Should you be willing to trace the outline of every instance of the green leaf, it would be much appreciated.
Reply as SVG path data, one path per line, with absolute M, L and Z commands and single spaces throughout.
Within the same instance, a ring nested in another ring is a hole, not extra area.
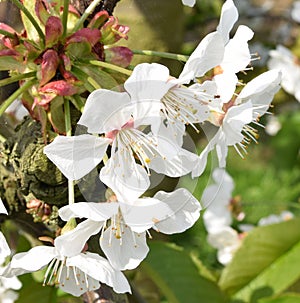
M 274 263 L 260 274 L 247 285 L 237 293 L 234 296 L 234 298 L 246 300 L 247 303 L 251 299 L 256 302 L 256 298 L 264 297 L 270 293 L 272 294 L 276 294 L 280 293 L 291 285 L 300 277 L 300 242 L 298 242 L 293 248 L 279 258 Z
M 288 293 L 290 294 L 285 294 L 280 296 L 269 298 L 265 298 L 258 301 L 258 303 L 299 303 L 300 301 L 300 295 L 295 293 Z
M 169 303 L 213 303 L 221 303 L 225 302 L 225 297 L 215 282 L 200 275 L 199 270 L 187 252 L 186 252 L 181 248 L 173 244 L 152 241 L 150 244 L 150 253 L 142 264 L 141 267 L 157 286 L 166 298 Z
M 110 89 L 111 89 L 115 88 L 119 86 L 118 82 L 108 73 L 104 71 L 100 68 L 96 66 L 88 65 L 80 65 L 81 70 L 85 72 L 86 74 L 90 76 L 91 79 L 98 83 L 101 88 Z
M 219 281 L 220 288 L 231 294 L 237 293 L 241 288 L 256 287 L 251 289 L 243 290 L 243 299 L 250 296 L 251 291 L 258 291 L 261 287 L 261 297 L 267 295 L 271 295 L 279 292 L 296 281 L 295 279 L 300 273 L 300 252 L 297 258 L 297 251 L 300 249 L 297 243 L 300 239 L 300 219 L 298 218 L 289 221 L 277 224 L 266 226 L 256 228 L 249 233 L 244 240 L 242 245 L 235 255 L 232 261 L 223 271 Z M 287 275 L 285 278 L 284 286 L 279 286 L 275 280 L 274 274 L 283 271 L 285 272 L 290 266 L 290 259 L 299 262 L 298 268 L 291 276 Z M 240 298 L 242 295 L 234 295 Z M 262 289 L 266 287 L 264 292 Z
M 9 56 L 1 56 L 0 59 L 0 69 L 1 71 L 8 70 L 22 70 L 24 65 L 19 61 L 14 58 L 15 57 Z
M 56 96 L 50 103 L 50 112 L 49 119 L 52 125 L 56 132 L 60 133 L 64 133 L 66 129 L 65 128 L 65 119 L 63 107 L 64 101 L 63 97 L 59 96 Z

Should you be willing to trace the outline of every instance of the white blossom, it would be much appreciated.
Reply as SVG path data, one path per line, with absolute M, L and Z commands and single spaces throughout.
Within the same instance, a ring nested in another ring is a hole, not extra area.
M 96 203 L 94 202 L 80 202 L 70 205 L 62 207 L 59 211 L 61 218 L 66 221 L 73 217 L 87 218 L 70 232 L 66 233 L 56 240 L 56 244 L 65 255 L 72 256 L 74 252 L 82 249 L 90 236 L 99 233 L 101 230 L 100 246 L 110 262 L 116 268 L 122 270 L 135 268 L 146 256 L 149 250 L 146 241 L 146 235 L 150 227 L 164 234 L 180 233 L 191 227 L 199 217 L 201 207 L 198 201 L 185 189 L 179 189 L 170 193 L 160 191 L 152 198 L 142 198 L 126 203 L 118 202 L 116 196 L 113 201 Z

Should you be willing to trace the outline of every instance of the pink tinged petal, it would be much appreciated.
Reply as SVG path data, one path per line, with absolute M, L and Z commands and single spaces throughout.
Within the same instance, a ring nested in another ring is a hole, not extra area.
M 33 272 L 39 270 L 48 264 L 52 259 L 57 257 L 59 255 L 54 247 L 46 246 L 36 246 L 26 252 L 19 253 L 13 256 L 13 257 L 10 264 L 10 268 L 13 269 L 17 269 L 24 270 L 28 272 Z
M 109 19 L 109 15 L 107 11 L 104 10 L 97 13 L 95 15 L 90 22 L 88 26 L 90 28 L 99 28 Z
M 100 31 L 97 29 L 86 28 L 82 28 L 69 37 L 66 43 L 66 45 L 73 43 L 87 42 L 92 46 L 93 46 L 98 42 L 99 42 L 101 35 Z
M 179 77 L 179 79 L 183 79 L 183 82 L 188 83 L 195 78 L 203 76 L 206 72 L 213 68 L 221 63 L 224 55 L 224 45 L 222 37 L 218 32 L 214 32 L 207 35 L 200 43 L 191 55 L 185 65 L 184 68 Z
M 235 3 L 231 0 L 227 0 L 222 7 L 220 20 L 218 25 L 217 30 L 223 38 L 224 43 L 226 44 L 229 40 L 229 35 L 231 30 L 238 19 L 238 11 L 234 4 Z
M 128 227 L 124 225 L 122 234 L 120 239 L 116 238 L 113 232 L 110 227 L 105 231 L 102 238 L 100 238 L 100 245 L 104 253 L 108 259 L 111 265 L 116 269 L 121 270 L 134 269 L 141 263 L 148 253 L 149 249 L 146 242 L 146 236 L 145 232 L 140 234 L 135 233 Z
M 77 297 L 88 291 L 92 291 L 97 290 L 100 286 L 100 282 L 92 278 L 88 275 L 86 276 L 84 272 L 80 270 L 76 267 L 71 267 L 68 270 L 67 266 L 73 266 L 73 262 L 77 264 L 80 257 L 76 256 L 77 257 L 67 258 L 66 264 L 68 265 L 63 267 L 62 271 L 60 274 L 60 282 L 58 285 L 63 291 Z M 73 258 L 76 258 L 74 262 Z M 81 257 L 80 261 L 83 259 Z M 75 274 L 74 272 L 74 268 L 75 268 Z
M 5 238 L 2 232 L 0 232 L 0 264 L 3 264 L 5 260 L 5 258 L 11 254 L 11 251 Z
M 134 201 L 146 191 L 150 185 L 149 177 L 145 169 L 140 165 L 135 163 L 134 159 L 130 159 L 130 156 L 124 153 L 116 152 L 113 157 L 109 159 L 105 166 L 101 169 L 100 174 L 100 180 L 113 190 L 120 200 L 121 201 Z
M 88 220 L 86 220 L 79 224 L 78 224 L 76 228 L 63 234 L 55 239 L 54 244 L 60 254 L 67 257 L 71 257 L 77 255 L 82 251 L 88 240 L 91 236 L 97 234 L 101 229 L 103 225 L 103 222 Z
M 225 48 L 224 58 L 221 64 L 220 63 L 221 68 L 225 71 L 231 71 L 236 73 L 245 69 L 251 60 L 251 56 L 248 45 L 248 41 L 252 38 L 254 34 L 252 30 L 246 26 L 242 25 L 238 27 L 235 35 L 228 43 Z
M 253 118 L 254 120 L 260 116 L 264 115 L 268 109 L 272 101 L 274 96 L 280 88 L 281 77 L 281 73 L 277 70 L 272 70 L 261 74 L 249 82 L 247 84 L 243 89 L 236 100 L 236 103 L 246 102 L 246 101 L 250 100 L 254 107 L 255 108 Z
M 1 198 L 0 199 L 0 214 L 4 214 L 8 215 L 8 213 Z
M 104 50 L 105 54 L 105 61 L 110 62 L 116 65 L 123 67 L 127 67 L 130 63 L 133 57 L 133 53 L 129 48 L 122 46 L 116 46 L 118 47 L 113 47 L 107 48 Z
M 180 233 L 183 232 L 194 225 L 194 224 L 198 219 L 200 215 L 201 206 L 197 199 L 186 189 L 180 188 L 171 193 L 167 193 L 162 191 L 159 192 L 153 197 L 159 200 L 168 205 L 172 211 L 170 215 L 163 220 L 155 224 L 155 228 L 159 231 L 166 234 Z
M 126 81 L 124 85 L 125 89 L 130 95 L 132 101 L 145 102 L 160 102 L 160 100 L 168 91 L 174 84 L 168 81 L 170 77 L 168 68 L 160 64 L 154 63 L 151 64 L 147 63 L 143 63 L 137 65 L 134 69 L 130 77 Z
M 50 14 L 48 14 L 50 13 L 46 10 L 50 8 L 45 6 L 47 5 L 46 4 L 45 1 L 41 0 L 36 0 L 35 3 L 35 11 L 36 15 L 43 25 L 45 25 L 46 24 Z
M 72 66 L 72 64 L 70 58 L 65 54 L 61 54 L 60 57 L 62 59 L 64 67 L 66 71 L 70 71 Z
M 121 93 L 103 89 L 99 89 L 94 91 L 89 95 L 85 104 L 84 110 L 82 115 L 78 123 L 87 127 L 89 133 L 104 133 L 109 132 L 115 130 L 120 130 L 124 124 L 126 124 L 131 118 L 132 110 L 130 106 L 130 99 L 127 93 Z
M 2 49 L 4 50 L 0 50 L 0 56 L 10 56 L 17 57 L 21 55 L 16 51 L 11 49 Z
M 50 47 L 57 43 L 61 37 L 63 32 L 63 28 L 62 23 L 59 17 L 51 16 L 50 16 L 47 21 L 45 28 L 45 35 L 46 43 L 46 47 Z
M 8 32 L 13 34 L 17 33 L 15 30 L 15 29 L 4 23 L 0 22 L 0 29 Z M 0 37 L 2 37 L 5 35 L 0 34 Z
M 60 96 L 71 96 L 75 94 L 79 91 L 79 88 L 70 83 L 67 82 L 63 80 L 59 80 L 57 81 L 53 81 L 47 84 L 40 89 L 39 88 L 39 93 L 44 94 L 54 94 Z
M 59 58 L 57 52 L 51 49 L 49 49 L 43 54 L 41 68 L 41 76 L 40 85 L 42 86 L 48 82 L 55 76 L 57 69 L 59 61 Z
M 86 218 L 91 220 L 100 222 L 105 221 L 112 217 L 113 215 L 117 214 L 119 205 L 118 203 L 112 202 L 108 203 L 104 202 L 94 203 L 96 202 L 78 202 L 73 204 L 65 206 L 59 209 L 59 215 L 65 222 L 72 218 Z
M 169 216 L 171 216 L 173 212 L 169 205 L 157 199 L 151 198 L 143 198 L 130 203 L 120 203 L 123 219 L 124 217 L 125 224 L 129 226 L 132 231 L 137 233 L 141 233 L 151 228 L 158 222 L 163 220 Z
M 182 3 L 187 6 L 192 7 L 195 5 L 196 1 L 197 0 L 182 0 Z
M 97 254 L 88 252 L 83 254 L 67 259 L 67 265 L 74 266 L 78 267 L 81 271 L 85 273 L 92 279 L 99 281 L 113 288 L 114 291 L 118 293 L 123 293 L 127 292 L 131 293 L 130 287 L 128 282 L 125 276 L 119 271 L 113 268 L 107 260 Z
M 44 152 L 47 156 L 61 171 L 69 180 L 77 180 L 83 177 L 99 164 L 101 161 L 111 140 L 90 135 L 81 135 L 72 137 L 60 136 L 56 137 L 53 142 L 48 145 L 44 148 Z

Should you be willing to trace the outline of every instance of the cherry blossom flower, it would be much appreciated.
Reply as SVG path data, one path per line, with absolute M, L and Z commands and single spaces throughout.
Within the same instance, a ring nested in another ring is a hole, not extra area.
M 300 75 L 300 67 L 298 59 L 291 51 L 282 45 L 278 45 L 275 50 L 271 50 L 269 54 L 270 58 L 268 62 L 268 66 L 271 70 L 275 69 L 279 69 L 282 73 L 282 77 L 281 84 L 283 89 L 288 93 L 294 95 L 296 99 L 300 102 L 300 91 L 299 87 Z
M 209 141 L 207 145 L 200 155 L 198 164 L 192 172 L 192 176 L 195 177 L 202 174 L 206 166 L 208 153 L 214 149 L 216 149 L 220 167 L 225 167 L 228 150 L 228 146 L 234 146 L 239 155 L 243 157 L 241 151 L 246 153 L 245 144 L 249 144 L 252 140 L 257 142 L 257 131 L 249 124 L 252 122 L 257 125 L 261 126 L 258 122 L 259 118 L 266 113 L 275 93 L 280 89 L 281 73 L 277 70 L 272 70 L 264 73 L 253 79 L 245 86 L 236 99 L 224 104 L 221 112 L 219 108 L 211 108 L 211 116 L 209 121 L 218 127 L 216 133 Z
M 235 90 L 238 82 L 237 73 L 246 69 L 252 59 L 248 45 L 248 41 L 253 37 L 254 33 L 250 28 L 244 25 L 239 25 L 234 36 L 230 40 L 230 33 L 234 25 L 238 19 L 238 11 L 232 0 L 227 0 L 222 7 L 219 24 L 217 27 L 216 31 L 209 34 L 202 40 L 187 61 L 179 78 L 186 82 L 193 80 L 202 76 L 209 70 L 214 68 L 214 80 L 217 86 L 216 95 L 222 95 L 223 102 L 228 102 Z
M 177 177 L 187 174 L 193 169 L 194 163 L 197 159 L 196 155 L 181 148 L 169 138 L 163 134 L 154 135 L 150 132 L 146 133 L 143 131 L 148 119 L 152 119 L 150 105 L 146 109 L 144 103 L 132 103 L 128 94 L 101 89 L 93 92 L 87 99 L 83 113 L 77 124 L 86 126 L 89 133 L 105 135 L 100 137 L 88 134 L 71 137 L 59 136 L 50 144 L 44 148 L 44 152 L 51 161 L 55 163 L 65 176 L 71 180 L 79 179 L 88 173 L 101 162 L 109 145 L 111 145 L 111 155 L 100 173 L 100 179 L 120 197 L 127 200 L 138 198 L 150 185 L 149 177 L 151 169 L 172 177 Z
M 217 253 L 217 258 L 220 263 L 224 265 L 226 265 L 230 263 L 235 253 L 240 246 L 241 245 L 243 236 L 236 231 L 236 230 L 229 226 L 223 226 L 223 227 L 208 234 L 207 240 L 210 245 L 218 250 Z
M 234 184 L 233 180 L 229 174 L 225 170 L 220 168 L 216 168 L 213 172 L 212 177 L 215 183 L 206 187 L 203 193 L 201 200 L 203 204 L 206 209 L 203 215 L 203 221 L 207 231 L 210 233 L 223 228 L 223 227 L 230 226 L 232 222 L 232 215 L 230 209 L 230 201 L 232 197 L 232 192 L 234 188 Z
M 168 234 L 179 233 L 184 231 L 189 228 L 196 222 L 199 217 L 201 207 L 198 201 L 186 189 L 179 189 L 170 193 L 160 191 L 152 198 L 141 198 L 129 203 L 120 203 L 114 195 L 112 201 L 99 203 L 91 202 L 80 202 L 70 205 L 62 207 L 59 211 L 60 217 L 66 221 L 74 217 L 85 218 L 88 219 L 79 224 L 76 228 L 56 239 L 56 245 L 66 256 L 72 256 L 77 251 L 82 249 L 90 236 L 101 232 L 100 241 L 100 245 L 102 249 L 112 266 L 121 270 L 136 268 L 146 256 L 149 250 L 146 241 L 146 234 L 150 235 L 148 229 L 152 228 L 162 233 Z
M 78 251 L 71 257 L 64 256 L 56 247 L 44 246 L 36 246 L 26 252 L 17 253 L 13 256 L 11 261 L 6 267 L 2 274 L 5 277 L 10 278 L 10 277 L 40 270 L 48 265 L 44 279 L 44 284 L 55 285 L 59 286 L 62 290 L 75 296 L 79 296 L 85 292 L 91 290 L 95 290 L 100 287 L 100 283 L 104 283 L 112 287 L 116 293 L 121 293 L 130 292 L 130 287 L 124 275 L 120 272 L 112 268 L 107 260 L 97 254 L 88 252 L 82 253 Z M 54 244 L 64 235 L 56 238 Z

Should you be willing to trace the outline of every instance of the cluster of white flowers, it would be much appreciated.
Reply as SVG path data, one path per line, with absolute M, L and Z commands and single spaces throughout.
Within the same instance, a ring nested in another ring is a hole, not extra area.
M 78 123 L 86 127 L 88 133 L 75 136 L 58 136 L 43 150 L 47 156 L 71 182 L 78 180 L 93 170 L 98 164 L 102 163 L 99 178 L 108 188 L 107 201 L 72 202 L 59 210 L 60 217 L 69 223 L 74 222 L 76 218 L 85 218 L 73 229 L 64 232 L 54 240 L 53 246 L 37 246 L 26 252 L 15 254 L 5 269 L 3 274 L 8 277 L 38 270 L 48 265 L 45 275 L 45 285 L 54 283 L 65 291 L 78 296 L 86 291 L 99 288 L 101 282 L 112 287 L 118 293 L 130 292 L 130 285 L 121 271 L 136 268 L 146 256 L 149 250 L 146 241 L 146 235 L 150 237 L 149 228 L 167 234 L 180 233 L 191 227 L 199 218 L 201 205 L 188 190 L 181 188 L 168 193 L 160 190 L 152 197 L 142 197 L 151 185 L 150 175 L 152 171 L 171 177 L 180 177 L 190 173 L 193 178 L 201 176 L 206 167 L 208 154 L 215 149 L 217 153 L 219 166 L 225 168 L 228 146 L 233 146 L 242 157 L 248 142 L 257 140 L 257 132 L 250 123 L 259 124 L 258 119 L 267 112 L 274 95 L 280 89 L 281 73 L 276 70 L 265 72 L 248 83 L 241 91 L 237 73 L 247 70 L 252 59 L 247 43 L 253 36 L 252 30 L 244 25 L 239 26 L 234 36 L 230 39 L 230 33 L 238 17 L 238 12 L 232 0 L 227 0 L 223 5 L 219 24 L 216 31 L 209 34 L 201 41 L 186 63 L 178 79 L 171 76 L 166 66 L 154 63 L 144 63 L 137 65 L 125 83 L 122 91 L 99 89 L 90 94 L 86 102 L 83 113 Z M 199 133 L 201 123 L 208 123 L 213 130 L 214 134 L 200 155 L 183 148 L 183 138 L 188 124 Z M 107 259 L 94 253 L 88 252 L 87 242 L 91 236 L 99 233 L 99 244 Z M 184 1 L 184 4 L 193 5 L 195 1 Z M 215 225 L 213 219 L 208 219 L 209 224 Z
M 221 264 L 226 265 L 230 263 L 235 253 L 241 245 L 243 240 L 248 232 L 256 226 L 249 224 L 238 224 L 238 230 L 232 227 L 233 223 L 233 210 L 236 202 L 232 195 L 234 188 L 234 182 L 231 176 L 223 168 L 216 168 L 212 175 L 214 183 L 206 187 L 201 198 L 203 205 L 206 209 L 203 215 L 203 221 L 208 234 L 207 237 L 207 242 L 213 247 L 217 249 L 217 259 Z M 269 225 L 278 223 L 292 219 L 294 216 L 292 212 L 286 210 L 281 212 L 279 215 L 273 214 L 266 217 L 262 217 L 257 223 L 257 226 Z M 241 212 L 242 216 L 238 218 L 240 221 L 244 219 L 245 215 Z

